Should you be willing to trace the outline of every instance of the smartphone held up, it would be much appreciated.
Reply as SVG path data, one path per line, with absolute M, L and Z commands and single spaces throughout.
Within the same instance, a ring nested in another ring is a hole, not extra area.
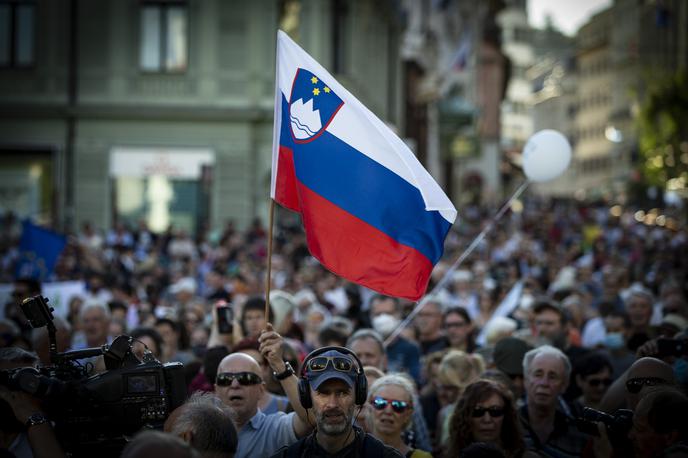
M 223 301 L 218 303 L 216 306 L 218 325 L 218 332 L 221 334 L 231 334 L 233 330 L 234 313 L 232 305 Z

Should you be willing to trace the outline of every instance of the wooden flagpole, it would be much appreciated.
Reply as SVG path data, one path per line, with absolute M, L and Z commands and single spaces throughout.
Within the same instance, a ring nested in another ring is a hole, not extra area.
M 271 197 L 270 202 L 269 218 L 268 237 L 267 265 L 266 286 L 265 311 L 265 319 L 267 323 L 269 321 L 270 299 L 271 280 L 272 258 L 273 234 L 273 225 L 275 205 L 275 201 Z

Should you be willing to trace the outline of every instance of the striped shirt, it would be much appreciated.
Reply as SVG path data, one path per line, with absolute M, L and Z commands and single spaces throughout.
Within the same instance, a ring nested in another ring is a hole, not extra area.
M 519 416 L 524 435 L 524 439 L 527 450 L 534 451 L 544 456 L 559 458 L 571 458 L 580 456 L 590 437 L 579 431 L 575 424 L 575 420 L 567 416 L 561 411 L 557 409 L 555 413 L 553 429 L 546 441 L 542 442 L 533 429 L 530 424 L 527 405 L 523 405 L 519 410 Z

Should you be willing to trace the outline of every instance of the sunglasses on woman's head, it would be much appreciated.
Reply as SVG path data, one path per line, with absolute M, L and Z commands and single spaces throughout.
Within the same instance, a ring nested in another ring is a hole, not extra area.
M 381 411 L 385 409 L 389 405 L 391 405 L 393 411 L 397 413 L 402 413 L 411 407 L 410 403 L 405 401 L 397 400 L 392 400 L 384 398 L 380 396 L 376 396 L 370 403 L 375 409 Z
M 498 407 L 488 407 L 490 408 L 475 407 L 472 412 L 472 417 L 477 418 L 481 418 L 487 413 L 493 418 L 499 417 L 503 416 L 505 412 L 504 408 Z
M 307 369 L 312 372 L 318 372 L 325 371 L 331 360 L 332 366 L 335 370 L 342 372 L 348 372 L 352 371 L 353 367 L 352 361 L 349 358 L 336 356 L 317 356 L 308 361 Z
M 666 380 L 656 377 L 641 377 L 631 379 L 626 382 L 626 387 L 629 392 L 633 394 L 639 393 L 644 386 L 654 386 L 668 384 Z
M 219 386 L 230 386 L 235 378 L 239 384 L 243 386 L 255 385 L 260 384 L 263 382 L 262 378 L 258 375 L 252 372 L 240 372 L 236 373 L 228 372 L 224 372 L 222 373 L 218 373 L 216 379 L 216 384 Z

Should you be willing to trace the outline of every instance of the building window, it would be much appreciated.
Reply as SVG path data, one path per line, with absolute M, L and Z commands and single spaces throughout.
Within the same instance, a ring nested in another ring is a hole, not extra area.
M 187 7 L 185 3 L 177 2 L 162 2 L 158 3 L 142 3 L 141 8 L 140 64 L 141 70 L 149 72 L 184 72 L 187 68 L 187 44 L 188 40 L 187 25 Z
M 20 68 L 33 66 L 34 62 L 34 41 L 35 19 L 35 5 L 30 2 L 2 1 L 0 4 L 0 67 L 11 67 Z

